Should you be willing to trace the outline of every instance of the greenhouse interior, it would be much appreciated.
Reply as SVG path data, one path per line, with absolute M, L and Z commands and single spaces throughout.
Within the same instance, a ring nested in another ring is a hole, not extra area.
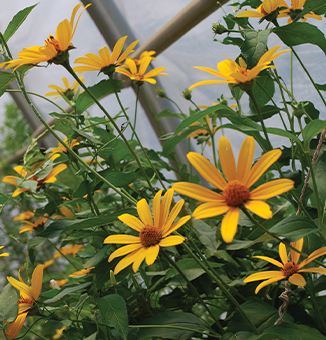
M 326 79 L 324 69 L 326 50 L 326 0 L 165 0 L 41 0 L 16 0 L 3 4 L 0 15 L 0 267 L 0 339 L 141 340 L 171 339 L 268 340 L 326 340 Z

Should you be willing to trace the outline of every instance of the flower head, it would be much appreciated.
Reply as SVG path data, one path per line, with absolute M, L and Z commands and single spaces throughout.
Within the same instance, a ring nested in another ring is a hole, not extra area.
M 154 68 L 145 74 L 146 71 L 152 59 L 151 57 L 147 56 L 140 60 L 138 66 L 133 59 L 127 58 L 125 61 L 130 71 L 124 68 L 120 68 L 115 71 L 118 72 L 128 77 L 136 83 L 136 84 L 141 85 L 145 82 L 148 82 L 152 84 L 156 84 L 156 80 L 152 78 L 161 75 L 168 75 L 165 73 L 161 73 L 167 69 L 163 67 Z
M 88 267 L 90 268 L 83 269 L 79 271 L 73 273 L 67 276 L 72 277 L 79 277 L 87 275 L 93 268 L 96 268 L 94 267 Z
M 151 61 L 157 59 L 154 56 L 154 54 L 157 52 L 153 51 L 145 51 L 143 52 L 142 52 L 138 59 L 136 58 L 132 58 L 132 59 L 135 63 L 138 67 L 139 66 L 141 62 L 144 58 L 149 57 L 151 58 Z M 126 65 L 122 65 L 122 67 L 127 67 Z
M 9 254 L 7 253 L 2 253 L 1 252 L 0 257 L 6 256 L 9 256 Z M 0 249 L 4 248 L 4 246 L 0 246 Z
M 74 67 L 74 71 L 78 73 L 82 73 L 86 71 L 98 71 L 108 75 L 112 74 L 115 70 L 115 68 L 122 65 L 122 63 L 133 50 L 134 46 L 140 41 L 138 40 L 130 44 L 123 53 L 121 53 L 124 44 L 128 36 L 124 36 L 118 40 L 116 44 L 113 49 L 112 54 L 111 54 L 109 49 L 106 46 L 99 50 L 99 56 L 93 53 L 89 53 L 84 57 L 77 58 L 75 61 L 76 64 L 83 64 L 83 66 L 78 66 Z
M 24 180 L 27 180 L 29 184 L 34 181 L 38 190 L 46 183 L 52 183 L 57 181 L 56 176 L 68 167 L 64 164 L 60 164 L 55 167 L 43 178 L 39 178 L 39 176 L 32 173 L 35 173 L 26 169 L 22 166 L 17 166 L 13 169 L 20 175 L 20 177 L 14 176 L 6 176 L 1 180 L 4 182 L 18 187 L 13 193 L 12 197 L 15 197 L 22 193 L 30 190 L 29 188 L 23 185 Z
M 227 180 L 225 180 L 221 173 L 203 156 L 194 152 L 188 153 L 187 158 L 192 165 L 206 181 L 221 191 L 221 194 L 196 184 L 184 182 L 176 183 L 172 185 L 176 192 L 205 203 L 196 208 L 193 214 L 193 219 L 201 219 L 213 217 L 226 213 L 222 221 L 221 228 L 222 237 L 226 243 L 232 242 L 236 232 L 239 216 L 240 207 L 243 206 L 260 217 L 266 219 L 272 218 L 272 212 L 268 204 L 262 201 L 286 192 L 292 189 L 294 185 L 294 181 L 287 179 L 279 179 L 263 184 L 249 192 L 250 187 L 254 185 L 263 174 L 281 155 L 281 150 L 278 149 L 267 152 L 251 167 L 254 154 L 255 145 L 253 137 L 247 137 L 242 144 L 239 155 L 237 168 L 230 143 L 226 137 L 222 137 L 219 141 L 219 159 L 224 174 Z
M 6 335 L 11 339 L 16 338 L 22 328 L 27 315 L 29 311 L 32 307 L 39 297 L 41 290 L 42 286 L 43 272 L 43 265 L 38 265 L 33 271 L 31 283 L 31 287 L 24 283 L 19 273 L 18 274 L 19 281 L 12 277 L 7 277 L 8 281 L 12 286 L 20 291 L 20 296 L 21 298 L 18 302 L 18 313 L 17 317 L 14 321 L 9 324 L 6 330 Z
M 32 219 L 30 218 L 34 217 L 34 213 L 29 211 L 27 211 L 25 212 L 20 214 L 14 218 L 13 217 L 13 221 L 20 221 L 28 219 Z
M 21 221 L 26 224 L 20 227 L 20 229 L 19 233 L 22 233 L 28 231 L 31 233 L 37 228 L 44 225 L 48 219 L 48 214 L 44 215 L 46 216 L 39 216 L 36 218 L 34 222 L 26 221 Z
M 262 4 L 255 10 L 247 10 L 237 15 L 236 17 L 253 17 L 258 18 L 265 19 L 269 21 L 272 21 L 279 17 L 279 12 L 281 8 L 288 8 L 288 6 L 284 0 L 263 0 Z
M 285 244 L 280 243 L 279 248 L 279 253 L 282 263 L 269 257 L 263 256 L 254 256 L 254 258 L 258 258 L 271 263 L 282 269 L 278 271 L 264 271 L 253 274 L 247 277 L 243 282 L 246 283 L 261 280 L 265 280 L 257 286 L 255 292 L 256 294 L 264 287 L 277 281 L 285 279 L 295 285 L 303 287 L 307 284 L 304 278 L 300 273 L 306 272 L 315 273 L 326 274 L 326 269 L 322 268 L 311 268 L 301 269 L 306 265 L 321 256 L 326 254 L 326 247 L 321 248 L 316 250 L 312 253 L 304 260 L 299 265 L 300 254 L 292 249 L 289 262 Z M 302 250 L 304 239 L 303 238 L 290 244 L 301 253 Z
M 49 85 L 48 87 L 51 89 L 56 90 L 45 94 L 45 96 L 55 96 L 55 98 L 53 99 L 60 98 L 60 94 L 61 95 L 65 97 L 70 101 L 73 99 L 75 93 L 77 93 L 77 90 L 79 86 L 79 83 L 75 80 L 71 86 L 70 86 L 68 81 L 66 77 L 63 77 L 62 80 L 64 84 L 65 88 L 62 88 L 56 85 Z M 83 83 L 85 81 L 84 77 L 80 77 L 80 79 Z
M 291 23 L 299 16 L 303 9 L 304 3 L 305 5 L 306 0 L 291 0 L 291 7 L 281 11 L 279 17 L 289 17 L 289 18 L 287 23 L 290 24 Z M 307 18 L 311 18 L 319 20 L 323 20 L 321 16 L 314 13 L 315 12 L 311 12 L 306 14 L 300 19 L 304 22 L 308 21 L 307 20 Z
M 270 64 L 274 59 L 288 50 L 284 50 L 277 53 L 275 52 L 282 46 L 275 46 L 269 50 L 261 57 L 256 66 L 249 70 L 246 63 L 240 56 L 239 60 L 239 64 L 229 58 L 217 64 L 218 71 L 205 67 L 193 67 L 202 70 L 225 80 L 208 80 L 199 82 L 192 85 L 189 89 L 192 89 L 198 86 L 209 84 L 224 83 L 238 84 L 239 85 L 249 83 L 258 76 L 260 72 L 268 68 L 274 68 L 276 67 Z
M 191 216 L 185 216 L 174 222 L 184 204 L 184 199 L 175 204 L 170 213 L 169 212 L 173 197 L 174 189 L 169 189 L 161 201 L 162 189 L 155 195 L 152 206 L 153 217 L 148 204 L 144 198 L 137 203 L 137 210 L 139 219 L 129 214 L 120 215 L 118 218 L 129 227 L 139 232 L 139 236 L 125 235 L 112 235 L 107 237 L 104 241 L 105 244 L 128 244 L 125 246 L 121 247 L 113 252 L 109 258 L 109 262 L 118 257 L 126 255 L 116 266 L 114 272 L 115 275 L 128 266 L 133 263 L 132 269 L 136 273 L 144 259 L 148 265 L 153 264 L 158 254 L 161 247 L 167 247 L 181 244 L 184 240 L 184 237 L 175 235 L 169 236 L 172 232 L 176 230 L 188 221 Z
M 79 20 L 82 13 L 90 4 L 84 8 L 74 24 L 76 13 L 83 4 L 79 4 L 74 7 L 70 21 L 66 19 L 59 23 L 56 31 L 55 36 L 49 35 L 48 39 L 45 42 L 45 46 L 34 46 L 24 49 L 17 54 L 19 59 L 3 62 L 5 63 L 0 64 L 1 69 L 5 64 L 7 69 L 14 66 L 14 70 L 23 65 L 33 64 L 37 64 L 41 62 L 46 62 L 60 64 L 68 59 L 68 51 L 74 47 L 71 42 Z
M 74 244 L 69 244 L 68 247 L 65 246 L 60 249 L 60 252 L 58 251 L 55 252 L 53 256 L 53 258 L 61 258 L 63 253 L 64 256 L 65 255 L 71 255 L 75 256 L 77 252 L 84 250 L 84 249 L 83 245 L 77 245 L 79 244 L 73 245 Z
M 212 144 L 210 140 L 209 142 L 210 137 L 210 133 L 212 135 L 216 134 L 215 133 L 218 129 L 218 127 L 216 126 L 211 129 L 210 128 L 211 123 L 210 122 L 210 121 L 208 114 L 205 118 L 205 123 L 206 121 L 207 128 L 205 128 L 199 129 L 191 133 L 186 137 L 189 138 L 191 137 L 196 139 L 198 144 L 205 142 L 206 142 L 208 146 L 211 146 Z M 196 122 L 192 124 L 189 126 L 193 126 L 199 124 L 199 122 Z
M 80 142 L 82 139 L 82 137 L 78 137 L 70 142 L 68 142 L 68 137 L 66 137 L 64 141 L 65 144 L 69 144 L 67 145 L 72 149 L 76 146 L 80 144 Z M 51 154 L 62 153 L 67 153 L 67 149 L 66 148 L 62 143 L 58 143 L 58 147 L 55 148 L 51 150 Z

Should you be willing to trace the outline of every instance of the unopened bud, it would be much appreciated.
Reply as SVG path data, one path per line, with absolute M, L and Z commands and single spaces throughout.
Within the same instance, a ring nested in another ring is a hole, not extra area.
M 214 34 L 216 35 L 219 34 L 219 35 L 224 33 L 229 31 L 228 30 L 224 25 L 223 25 L 219 23 L 216 23 L 212 25 L 212 29 Z
M 116 286 L 117 284 L 117 282 L 114 274 L 112 270 L 110 270 L 110 278 L 111 284 L 112 286 Z
M 162 98 L 166 98 L 166 94 L 165 90 L 158 87 L 155 89 L 155 91 L 158 96 L 158 97 Z
M 184 88 L 186 89 L 182 92 L 183 97 L 187 100 L 191 100 L 192 99 L 192 95 L 191 90 L 188 89 L 188 88 Z

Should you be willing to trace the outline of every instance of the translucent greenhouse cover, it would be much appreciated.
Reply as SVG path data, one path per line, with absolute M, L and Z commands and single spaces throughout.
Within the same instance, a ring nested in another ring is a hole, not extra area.
M 211 79 L 207 73 L 191 68 L 193 66 L 204 66 L 216 69 L 217 63 L 228 57 L 234 59 L 238 57 L 240 49 L 234 46 L 226 45 L 213 41 L 212 23 L 223 21 L 223 14 L 233 12 L 229 2 L 204 20 L 174 43 L 162 53 L 152 62 L 154 67 L 166 67 L 168 75 L 159 77 L 162 85 L 169 97 L 176 101 L 185 113 L 189 112 L 189 102 L 182 98 L 182 91 L 196 82 L 203 80 Z M 58 23 L 67 18 L 69 19 L 73 8 L 80 2 L 76 0 L 41 0 L 8 43 L 14 58 L 25 47 L 36 45 L 42 45 L 49 34 L 54 34 Z M 140 39 L 140 46 L 188 4 L 190 0 L 116 0 L 115 3 L 132 29 L 136 39 Z M 106 43 L 89 14 L 85 11 L 81 17 L 72 42 L 76 48 L 70 52 L 71 64 L 77 58 L 90 52 L 97 53 Z M 48 85 L 53 84 L 62 86 L 62 77 L 67 77 L 71 83 L 72 79 L 62 66 L 50 65 L 46 67 L 35 67 L 31 69 L 25 79 L 25 83 L 28 90 L 43 95 L 49 91 Z M 321 112 L 320 119 L 326 119 L 322 103 L 307 77 L 296 60 L 294 60 L 294 94 L 298 101 L 312 101 Z M 295 48 L 317 84 L 325 84 L 326 80 L 323 73 L 318 72 L 315 66 L 321 63 L 325 63 L 325 54 L 316 46 L 310 45 L 308 50 L 304 44 Z M 194 102 L 199 105 L 210 105 L 223 94 L 227 99 L 232 96 L 226 84 L 205 85 L 192 90 Z M 142 139 L 144 146 L 160 150 L 161 146 L 144 112 L 140 109 L 137 120 L 137 130 L 141 132 Z M 3 33 L 11 18 L 20 10 L 37 2 L 30 0 L 16 0 L 8 2 L 2 7 L 0 15 L 0 29 Z M 280 74 L 285 75 L 285 80 L 289 87 L 290 81 L 290 52 L 286 52 L 274 61 Z M 135 94 L 131 88 L 124 88 L 121 94 L 123 105 L 127 107 L 132 120 L 135 104 Z M 51 112 L 55 111 L 55 107 L 50 103 L 38 97 L 33 96 L 33 101 L 44 117 L 48 119 Z M 245 136 L 238 133 L 233 130 L 225 130 L 225 134 L 230 140 L 235 150 L 239 148 Z M 107 97 L 101 101 L 113 116 L 119 112 L 119 107 L 113 97 Z M 87 72 L 82 75 L 86 78 L 85 85 L 90 86 L 103 79 L 104 75 L 93 72 Z M 0 98 L 0 124 L 3 119 L 3 104 L 12 98 L 6 94 Z M 282 127 L 278 116 L 274 116 L 265 123 L 269 126 Z M 282 45 L 277 36 L 271 34 L 268 41 L 268 46 Z M 326 28 L 326 22 L 307 19 L 325 32 Z M 283 143 L 281 138 L 272 136 L 271 141 L 275 148 Z M 100 110 L 94 106 L 89 109 L 90 115 L 101 116 Z M 66 107 L 65 103 L 61 98 L 56 100 L 60 106 Z M 205 148 L 206 156 L 211 157 L 211 148 Z M 215 138 L 219 139 L 222 132 L 218 131 Z M 281 25 L 286 23 L 286 18 L 280 20 Z M 215 37 L 222 40 L 224 36 Z M 233 100 L 228 104 L 235 104 Z M 244 95 L 243 100 L 248 102 Z

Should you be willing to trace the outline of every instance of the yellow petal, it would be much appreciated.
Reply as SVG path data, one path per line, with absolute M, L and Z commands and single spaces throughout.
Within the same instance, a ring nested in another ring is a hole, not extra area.
M 166 222 L 168 218 L 169 214 L 170 207 L 172 202 L 174 191 L 173 189 L 169 189 L 165 194 L 163 197 L 160 208 L 160 225 L 163 226 Z
M 11 339 L 15 339 L 17 337 L 21 330 L 23 326 L 28 313 L 27 312 L 17 315 L 17 318 L 7 326 L 6 332 L 6 336 Z
M 129 244 L 125 246 L 119 248 L 113 252 L 110 256 L 108 260 L 110 262 L 114 259 L 118 257 L 126 255 L 139 249 L 143 246 L 142 245 L 141 243 L 136 243 L 138 244 Z
M 58 40 L 60 51 L 65 51 L 68 49 L 70 42 L 72 38 L 72 28 L 68 20 L 66 19 L 60 23 L 59 24 L 56 31 L 56 39 Z
M 231 243 L 236 233 L 238 221 L 239 219 L 239 207 L 231 207 L 224 217 L 222 221 L 221 228 L 221 233 L 223 240 L 227 243 Z
M 52 169 L 48 175 L 46 177 L 44 181 L 45 182 L 47 182 L 53 178 L 68 167 L 67 166 L 66 164 L 61 164 Z
M 210 202 L 202 204 L 198 207 L 197 207 L 193 213 L 192 217 L 195 219 L 201 219 L 208 218 L 220 215 L 226 213 L 230 208 L 226 203 L 222 203 L 220 204 L 217 202 Z
M 170 228 L 167 229 L 163 231 L 163 228 L 162 231 L 162 237 L 165 237 L 172 233 L 172 232 L 176 230 L 186 223 L 191 217 L 189 214 L 188 216 L 184 216 L 182 217 L 176 222 L 171 225 Z
M 157 257 L 159 252 L 160 247 L 157 243 L 157 245 L 152 246 L 148 248 L 147 247 L 147 251 L 146 255 L 145 260 L 147 264 L 148 265 L 152 265 L 155 261 Z M 137 267 L 137 269 L 136 272 L 138 269 Z
M 292 275 L 291 275 L 288 280 L 291 283 L 298 286 L 303 287 L 306 285 L 306 282 L 302 275 L 301 275 L 297 273 L 296 273 Z
M 152 205 L 153 216 L 154 220 L 154 226 L 157 228 L 159 228 L 160 224 L 160 212 L 161 198 L 162 190 L 159 190 L 154 197 Z
M 197 184 L 185 182 L 180 182 L 172 185 L 172 188 L 177 192 L 181 194 L 203 202 L 208 202 L 225 203 L 225 200 L 222 195 L 219 194 L 215 192 Z
M 19 281 L 12 277 L 7 277 L 7 279 L 12 286 L 25 294 L 30 298 L 32 299 L 33 297 L 32 291 L 31 287 L 30 287 L 24 283 Z
M 187 154 L 187 156 L 188 160 L 206 181 L 211 184 L 217 188 L 223 191 L 227 184 L 225 180 L 218 170 L 213 165 L 208 159 L 201 155 L 194 152 L 191 152 Z
M 265 219 L 269 219 L 273 217 L 273 215 L 269 205 L 267 203 L 260 201 L 254 201 L 250 200 L 246 202 L 245 201 L 244 206 L 249 210 L 260 217 Z
M 178 245 L 185 241 L 184 240 L 186 239 L 181 236 L 176 235 L 172 235 L 162 239 L 159 244 L 160 247 L 166 247 Z
M 145 226 L 147 225 L 151 226 L 155 225 L 153 223 L 152 214 L 150 210 L 147 202 L 145 199 L 141 199 L 137 204 L 137 212 L 141 220 Z
M 32 294 L 32 295 L 35 301 L 37 300 L 40 294 L 42 286 L 43 274 L 43 270 L 44 266 L 41 264 L 34 269 L 32 276 L 31 284 Z
M 140 238 L 136 236 L 120 234 L 118 235 L 111 235 L 106 238 L 103 243 L 108 244 L 125 244 L 140 243 Z
M 112 54 L 112 62 L 114 59 L 114 62 L 117 61 L 118 58 L 122 50 L 124 44 L 127 38 L 127 36 L 123 36 L 125 37 L 120 38 L 116 43 L 113 49 Z
M 300 263 L 299 266 L 300 269 L 315 259 L 321 256 L 326 254 L 326 247 L 321 247 L 323 248 L 318 249 L 309 255 L 308 258 L 307 258 Z
M 29 188 L 18 188 L 20 189 L 16 189 L 12 195 L 12 197 L 15 197 L 19 195 L 23 192 L 29 191 Z
M 285 264 L 289 262 L 288 259 L 288 255 L 286 250 L 286 246 L 282 243 L 280 243 L 279 248 L 279 255 L 283 263 L 284 264 Z
M 238 158 L 237 173 L 237 178 L 240 182 L 245 183 L 249 174 L 252 164 L 254 154 L 255 146 L 255 142 L 253 137 L 249 136 L 247 137 L 246 137 L 241 146 Z
M 246 184 L 247 188 L 250 188 L 264 173 L 272 164 L 276 162 L 281 155 L 282 154 L 281 150 L 277 149 L 269 151 L 262 156 L 260 158 L 254 165 L 251 170 L 247 179 Z
M 301 269 L 297 271 L 299 272 L 303 272 L 318 273 L 326 275 L 326 270 L 325 268 L 311 267 L 312 268 Z
M 276 276 L 268 280 L 264 281 L 257 286 L 255 290 L 255 294 L 256 294 L 263 288 L 268 285 L 276 282 L 283 279 L 284 278 L 286 277 L 279 275 L 281 276 Z
M 184 204 L 184 200 L 180 200 L 172 209 L 165 224 L 161 226 L 160 227 L 161 232 L 164 236 L 166 232 L 168 230 L 169 230 L 172 224 L 178 215 L 182 208 Z
M 13 176 L 5 176 L 4 178 L 3 176 L 2 182 L 10 184 L 16 186 L 17 184 L 16 180 L 19 179 L 17 180 L 21 181 L 21 179 L 17 177 Z
M 272 258 L 265 256 L 253 256 L 253 258 L 258 258 L 273 264 L 281 268 L 283 268 L 283 264 L 276 260 Z
M 128 214 L 124 214 L 119 216 L 118 215 L 118 219 L 124 223 L 129 227 L 139 232 L 143 229 L 145 225 L 139 219 L 132 215 Z M 147 206 L 147 203 L 146 204 Z
M 261 272 L 260 272 L 252 274 L 246 278 L 245 278 L 243 282 L 246 283 L 252 282 L 255 281 L 268 279 L 277 277 L 282 276 L 283 279 L 284 275 L 279 271 L 263 271 Z
M 224 174 L 228 181 L 231 181 L 236 179 L 236 168 L 235 161 L 231 145 L 227 138 L 224 136 L 220 138 L 219 143 L 219 158 L 222 168 Z
M 116 275 L 122 270 L 128 266 L 136 260 L 138 253 L 144 248 L 139 248 L 141 249 L 136 250 L 133 252 L 124 257 L 117 265 L 114 270 L 114 274 Z
M 278 179 L 273 181 L 265 183 L 261 185 L 255 189 L 250 192 L 250 199 L 259 200 L 263 200 L 280 195 L 290 190 L 294 187 L 294 183 L 292 180 L 288 179 Z
M 296 249 L 301 252 L 302 251 L 303 243 L 304 239 L 302 238 L 297 241 L 293 242 L 292 241 L 292 246 Z M 297 252 L 291 249 L 291 258 L 294 263 L 298 264 L 300 256 L 301 255 Z
M 21 166 L 17 166 L 13 168 L 20 176 L 25 177 L 27 177 L 25 176 L 29 174 L 28 173 L 24 168 L 24 167 L 20 165 Z
M 206 80 L 208 81 L 204 81 L 198 82 L 194 84 L 189 87 L 189 90 L 191 90 L 196 87 L 204 85 L 214 84 L 221 83 L 231 83 L 234 81 L 232 80 Z
M 235 16 L 238 17 L 248 17 L 261 18 L 265 17 L 263 16 L 265 15 L 260 12 L 253 10 L 245 10 L 245 11 Z
M 144 248 L 144 247 L 139 250 L 135 259 L 133 262 L 133 264 L 132 268 L 135 274 L 138 271 L 139 267 L 145 258 L 147 254 L 147 253 L 150 248 Z

